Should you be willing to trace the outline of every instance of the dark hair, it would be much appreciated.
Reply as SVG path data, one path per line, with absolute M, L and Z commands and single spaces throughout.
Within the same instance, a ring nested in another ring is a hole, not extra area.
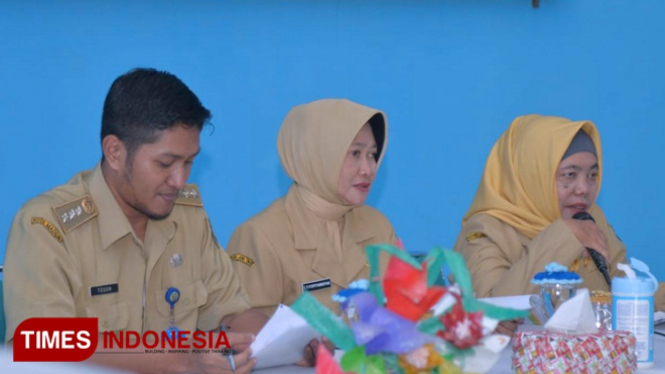
M 203 106 L 197 96 L 176 76 L 167 72 L 144 68 L 136 68 L 118 77 L 113 83 L 105 99 L 102 118 L 101 140 L 110 135 L 115 135 L 126 145 L 128 153 L 128 163 L 133 159 L 133 154 L 139 146 L 156 141 L 161 131 L 180 125 L 187 127 L 195 127 L 201 130 L 203 126 L 211 117 L 210 111 Z
M 385 120 L 383 114 L 377 113 L 372 117 L 370 118 L 369 123 L 377 145 L 377 152 L 375 158 L 377 162 L 382 153 L 385 139 Z

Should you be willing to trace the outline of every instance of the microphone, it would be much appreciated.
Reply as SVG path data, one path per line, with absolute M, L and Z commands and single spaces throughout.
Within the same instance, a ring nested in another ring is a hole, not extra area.
M 599 271 L 601 272 L 605 279 L 607 283 L 611 286 L 611 281 L 608 270 L 608 266 L 604 257 L 600 253 L 595 250 L 591 248 L 586 247 L 586 248 Z M 590 220 L 595 223 L 595 219 L 587 212 L 578 212 L 572 216 L 573 219 L 582 220 Z

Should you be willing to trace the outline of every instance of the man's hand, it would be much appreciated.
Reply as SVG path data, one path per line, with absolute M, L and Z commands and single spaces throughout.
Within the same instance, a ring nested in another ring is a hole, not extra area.
M 518 320 L 513 320 L 501 321 L 497 326 L 494 332 L 495 333 L 506 335 L 512 337 L 519 326 L 519 325 L 523 324 L 523 319 L 516 319 Z
M 232 349 L 235 353 L 233 357 L 236 369 L 232 371 L 230 366 L 228 357 L 218 353 L 204 353 L 197 354 L 193 353 L 189 353 L 189 372 L 204 374 L 213 373 L 217 374 L 228 373 L 245 374 L 251 372 L 256 364 L 256 359 L 251 357 L 252 352 L 249 347 L 254 340 L 254 336 L 250 334 L 226 332 L 226 334 Z
M 610 257 L 607 251 L 607 238 L 603 232 L 593 221 L 589 220 L 563 219 L 564 221 L 584 247 L 593 249 L 597 251 L 605 258 L 608 263 L 610 263 Z M 588 251 L 584 251 L 584 256 L 589 257 Z
M 318 339 L 313 339 L 305 346 L 303 359 L 296 363 L 297 366 L 301 366 L 310 367 L 315 366 L 316 362 L 316 355 L 318 348 L 318 346 L 322 343 L 328 350 L 332 354 L 334 353 L 335 347 L 333 343 L 323 336 L 320 343 Z

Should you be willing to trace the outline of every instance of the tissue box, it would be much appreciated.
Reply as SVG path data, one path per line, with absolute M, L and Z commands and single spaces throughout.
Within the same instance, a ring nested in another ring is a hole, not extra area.
M 513 348 L 512 366 L 517 374 L 528 373 L 574 374 L 581 373 L 614 373 L 618 374 L 634 372 L 637 368 L 635 349 L 636 337 L 627 331 L 606 331 L 595 334 L 588 334 L 574 335 L 544 330 L 542 331 L 524 331 L 516 333 L 512 340 Z

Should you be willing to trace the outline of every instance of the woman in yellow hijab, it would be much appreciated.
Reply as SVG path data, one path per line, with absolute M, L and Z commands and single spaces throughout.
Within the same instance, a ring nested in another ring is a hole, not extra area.
M 530 115 L 516 118 L 491 150 L 481 181 L 472 204 L 463 220 L 463 227 L 454 249 L 464 255 L 472 277 L 474 289 L 478 297 L 501 296 L 536 293 L 538 288 L 529 281 L 550 262 L 557 262 L 577 272 L 585 280 L 581 286 L 593 290 L 610 290 L 607 282 L 590 259 L 586 248 L 593 248 L 606 259 L 611 277 L 624 274 L 617 270 L 616 263 L 626 261 L 626 249 L 607 222 L 602 210 L 595 203 L 602 179 L 602 155 L 600 137 L 594 124 L 589 121 L 571 121 L 565 118 Z M 596 221 L 572 219 L 573 215 L 580 212 L 588 212 Z
M 390 223 L 380 212 L 364 204 L 386 149 L 388 134 L 387 120 L 383 112 L 342 99 L 326 99 L 295 107 L 286 116 L 278 136 L 278 151 L 282 165 L 294 182 L 285 196 L 274 201 L 269 207 L 240 226 L 235 230 L 227 247 L 237 273 L 253 307 L 270 316 L 280 303 L 290 305 L 305 289 L 333 311 L 339 312 L 339 305 L 331 300 L 331 296 L 355 280 L 370 277 L 364 248 L 371 243 L 395 243 L 395 233 Z

